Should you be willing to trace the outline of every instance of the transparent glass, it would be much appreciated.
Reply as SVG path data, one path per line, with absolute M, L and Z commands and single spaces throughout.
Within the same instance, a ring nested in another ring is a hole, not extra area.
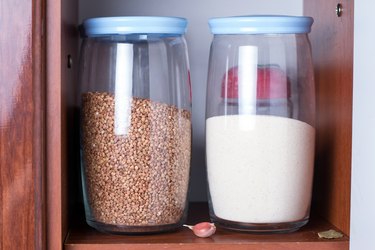
M 183 36 L 166 34 L 135 34 L 94 37 L 87 37 L 83 40 L 81 52 L 80 74 L 81 158 L 81 166 L 84 201 L 87 223 L 98 230 L 111 233 L 147 233 L 167 231 L 175 229 L 182 225 L 186 216 L 187 206 L 186 202 L 188 189 L 191 149 L 191 97 L 189 69 L 186 43 Z
M 311 199 L 313 175 L 315 135 L 315 95 L 312 60 L 309 41 L 306 34 L 259 34 L 257 35 L 215 35 L 211 45 L 208 76 L 206 112 L 206 152 L 210 214 L 213 221 L 219 226 L 235 230 L 253 232 L 289 232 L 297 230 L 308 222 Z

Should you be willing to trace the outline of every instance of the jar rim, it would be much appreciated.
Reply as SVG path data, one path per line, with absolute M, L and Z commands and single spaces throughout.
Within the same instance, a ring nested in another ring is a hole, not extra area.
M 186 32 L 187 24 L 187 19 L 180 17 L 156 16 L 118 16 L 114 17 L 100 17 L 85 19 L 81 26 L 84 36 L 91 37 L 109 35 L 138 34 L 177 34 L 181 35 Z
M 304 16 L 297 16 L 275 15 L 251 15 L 247 16 L 239 16 L 223 17 L 213 18 L 209 19 L 209 26 L 213 34 L 285 34 L 308 33 L 311 31 L 311 27 L 314 21 L 312 17 Z

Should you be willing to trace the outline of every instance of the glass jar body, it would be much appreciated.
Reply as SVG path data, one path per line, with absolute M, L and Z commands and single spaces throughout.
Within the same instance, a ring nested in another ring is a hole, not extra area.
M 310 208 L 313 176 L 315 133 L 315 94 L 310 44 L 306 34 L 256 34 L 224 35 L 215 35 L 211 45 L 208 78 L 206 112 L 206 152 L 210 213 L 212 220 L 220 226 L 235 230 L 254 232 L 293 232 L 308 222 Z
M 86 37 L 82 42 L 80 71 L 81 163 L 82 182 L 86 219 L 88 224 L 101 231 L 112 233 L 147 233 L 167 231 L 178 228 L 185 220 L 187 208 L 186 203 L 189 179 L 191 146 L 191 96 L 187 47 L 183 35 L 163 34 L 126 34 L 94 37 Z

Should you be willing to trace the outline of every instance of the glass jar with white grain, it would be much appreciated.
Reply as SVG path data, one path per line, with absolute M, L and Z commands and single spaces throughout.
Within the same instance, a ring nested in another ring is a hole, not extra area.
M 237 17 L 212 18 L 208 22 L 214 36 L 211 45 L 207 89 L 206 124 L 206 153 L 209 193 L 210 213 L 213 221 L 219 226 L 235 230 L 253 232 L 288 232 L 297 230 L 308 222 L 310 209 L 313 177 L 315 134 L 315 94 L 313 68 L 310 45 L 307 35 L 310 31 L 313 20 L 309 17 L 283 16 L 241 16 Z

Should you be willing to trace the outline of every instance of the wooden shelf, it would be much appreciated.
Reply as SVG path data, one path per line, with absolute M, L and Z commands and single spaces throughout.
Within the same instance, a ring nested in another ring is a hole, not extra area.
M 308 224 L 297 232 L 285 234 L 251 234 L 241 233 L 220 229 L 210 238 L 197 238 L 188 228 L 182 228 L 177 231 L 169 233 L 149 235 L 115 235 L 103 234 L 88 226 L 85 222 L 81 220 L 72 227 L 65 242 L 65 250 L 83 250 L 104 249 L 108 250 L 123 249 L 131 250 L 150 249 L 208 249 L 245 249 L 249 250 L 256 249 L 268 250 L 285 249 L 333 250 L 340 250 L 349 249 L 349 238 L 345 236 L 339 239 L 329 240 L 318 238 L 318 232 L 325 231 L 331 229 L 337 230 L 334 226 L 319 218 L 312 218 Z M 194 203 L 190 205 L 188 223 L 193 224 L 202 221 L 208 221 L 208 209 L 206 203 Z

